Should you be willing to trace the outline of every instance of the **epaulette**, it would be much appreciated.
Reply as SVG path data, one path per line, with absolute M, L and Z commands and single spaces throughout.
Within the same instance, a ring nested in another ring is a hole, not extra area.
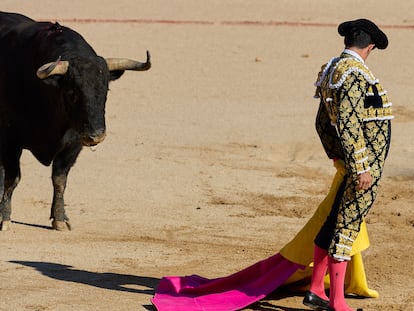
M 379 82 L 374 76 L 367 66 L 361 62 L 355 59 L 351 58 L 342 58 L 337 61 L 332 70 L 329 79 L 329 87 L 332 89 L 337 89 L 341 87 L 347 78 L 351 73 L 358 73 L 362 75 L 369 84 L 373 85 Z
M 333 57 L 335 58 L 331 58 L 329 62 L 321 67 L 321 71 L 319 72 L 317 81 L 313 84 L 317 87 L 320 87 L 328 72 L 332 64 L 338 62 L 338 60 L 341 58 L 337 57 Z

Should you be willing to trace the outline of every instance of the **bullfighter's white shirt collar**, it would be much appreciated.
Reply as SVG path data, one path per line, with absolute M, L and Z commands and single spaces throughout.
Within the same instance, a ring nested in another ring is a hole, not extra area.
M 348 54 L 354 57 L 358 60 L 364 64 L 365 63 L 361 56 L 357 53 L 354 51 L 347 49 L 346 49 L 342 52 Z

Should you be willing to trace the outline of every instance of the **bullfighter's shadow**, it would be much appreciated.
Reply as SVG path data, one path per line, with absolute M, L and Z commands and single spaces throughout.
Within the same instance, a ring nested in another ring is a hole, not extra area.
M 285 287 L 281 287 L 268 295 L 264 298 L 259 301 L 254 303 L 249 306 L 249 310 L 260 311 L 308 311 L 310 310 L 302 307 L 297 308 L 289 307 L 282 306 L 277 304 L 278 300 L 290 297 L 297 297 L 298 294 L 289 290 L 289 289 Z
M 155 289 L 160 280 L 158 278 L 121 274 L 107 272 L 101 273 L 75 269 L 71 266 L 61 264 L 46 262 L 24 261 L 9 261 L 12 263 L 19 264 L 24 266 L 31 267 L 35 269 L 44 275 L 51 278 L 64 281 L 84 284 L 100 288 L 119 291 L 151 295 L 155 294 Z

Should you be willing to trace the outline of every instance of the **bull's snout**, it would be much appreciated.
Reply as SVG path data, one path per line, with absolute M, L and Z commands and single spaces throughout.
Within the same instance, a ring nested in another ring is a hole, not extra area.
M 105 131 L 104 130 L 102 131 L 96 132 L 90 135 L 86 135 L 82 137 L 82 142 L 83 146 L 94 146 L 100 143 L 105 139 L 106 135 Z

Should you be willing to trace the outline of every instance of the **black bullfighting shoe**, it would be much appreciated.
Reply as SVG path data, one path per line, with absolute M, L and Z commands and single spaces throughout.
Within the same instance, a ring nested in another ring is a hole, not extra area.
M 329 308 L 329 301 L 324 299 L 309 291 L 307 291 L 304 297 L 303 302 L 304 305 L 311 308 L 315 310 L 333 310 Z

